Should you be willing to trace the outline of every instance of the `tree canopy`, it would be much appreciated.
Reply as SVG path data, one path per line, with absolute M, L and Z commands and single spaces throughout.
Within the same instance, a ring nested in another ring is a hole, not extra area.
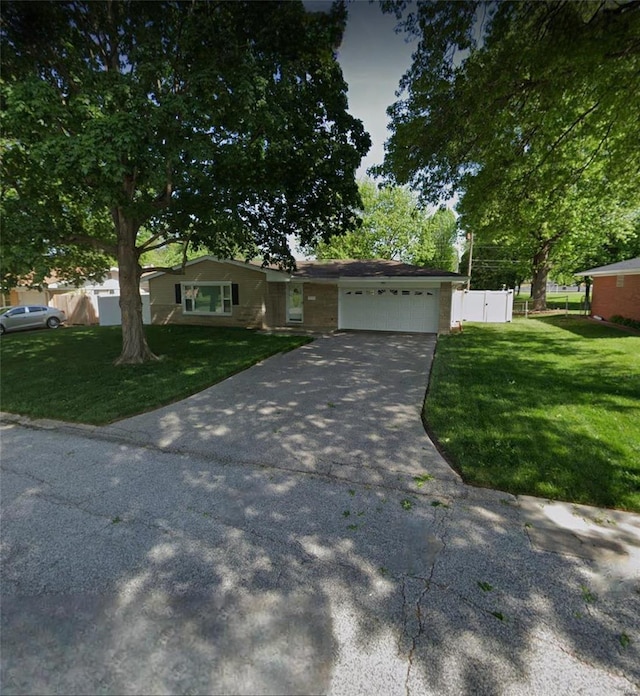
M 436 2 L 419 4 L 416 9 L 403 2 L 384 2 L 387 11 L 395 11 L 404 29 L 420 38 L 411 67 L 402 80 L 400 98 L 390 109 L 393 130 L 382 171 L 394 182 L 412 184 L 430 202 L 458 194 L 461 227 L 475 234 L 482 243 L 503 246 L 529 262 L 536 308 L 544 308 L 547 274 L 557 260 L 573 255 L 577 260 L 581 249 L 635 234 L 631 221 L 639 206 L 640 154 L 637 135 L 640 124 L 640 2 L 547 1 L 543 2 Z
M 332 237 L 306 250 L 321 259 L 369 259 L 376 258 L 400 260 L 408 263 L 455 271 L 457 267 L 457 253 L 454 246 L 457 234 L 457 226 L 455 216 L 450 210 L 442 209 L 431 215 L 421 206 L 416 195 L 406 187 L 394 186 L 379 187 L 370 178 L 359 183 L 362 206 L 360 213 L 363 222 L 357 230 Z
M 171 243 L 204 248 L 221 257 L 261 257 L 267 262 L 292 266 L 287 236 L 295 233 L 305 245 L 357 226 L 354 210 L 360 203 L 354 174 L 370 143 L 361 123 L 348 113 L 345 83 L 335 55 L 347 20 L 344 3 L 336 3 L 328 13 L 307 13 L 301 2 L 74 2 L 2 3 L 2 191 L 4 282 L 29 271 L 46 272 L 45 266 L 82 275 L 97 273 L 116 258 L 120 271 L 123 347 L 120 362 L 140 362 L 153 357 L 143 335 L 138 285 L 143 255 Z

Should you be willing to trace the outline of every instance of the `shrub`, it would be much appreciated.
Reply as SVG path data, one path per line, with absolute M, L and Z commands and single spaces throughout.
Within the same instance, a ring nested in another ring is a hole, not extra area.
M 640 321 L 628 318 L 619 315 L 615 315 L 610 318 L 610 322 L 626 326 L 635 329 L 640 330 Z

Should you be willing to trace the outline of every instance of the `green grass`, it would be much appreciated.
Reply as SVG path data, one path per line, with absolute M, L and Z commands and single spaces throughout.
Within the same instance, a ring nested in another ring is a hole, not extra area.
M 576 317 L 550 316 L 534 319 L 518 319 L 511 324 L 493 325 L 466 324 L 464 333 L 440 338 L 438 345 L 425 407 L 425 419 L 445 453 L 467 482 L 511 492 L 640 512 L 640 337 Z
M 46 330 L 5 334 L 0 341 L 0 352 L 2 372 L 1 410 L 37 418 L 48 418 L 93 424 L 103 424 L 165 405 L 195 393 L 276 353 L 287 351 L 307 343 L 310 339 L 299 336 L 265 335 L 243 329 L 188 326 L 148 326 L 145 330 L 150 347 L 162 360 L 144 365 L 115 367 L 113 362 L 121 350 L 121 327 L 72 327 L 51 331 Z
M 557 293 L 547 293 L 547 310 L 563 310 L 568 309 L 569 313 L 579 313 L 584 311 L 584 306 L 585 292 L 561 292 Z M 525 301 L 529 301 L 529 311 L 533 303 L 529 294 L 520 294 L 514 296 L 514 308 L 522 312 Z

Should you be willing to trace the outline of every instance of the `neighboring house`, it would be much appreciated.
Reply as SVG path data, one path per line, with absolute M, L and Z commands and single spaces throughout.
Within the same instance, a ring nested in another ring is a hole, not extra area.
M 41 304 L 55 307 L 65 312 L 68 324 L 92 325 L 98 323 L 108 325 L 120 323 L 118 302 L 120 293 L 119 284 L 119 271 L 118 267 L 111 267 L 100 283 L 86 281 L 78 287 L 54 277 L 45 278 L 42 289 L 32 289 L 25 286 L 19 286 L 10 290 L 9 305 L 20 305 Z M 104 323 L 100 315 L 99 299 L 112 298 L 113 302 L 107 303 L 109 309 L 108 316 Z M 143 300 L 148 291 L 148 283 L 145 276 L 140 281 L 140 290 Z
M 42 304 L 50 304 L 51 299 L 56 296 L 71 293 L 78 294 L 82 293 L 91 296 L 119 294 L 118 283 L 118 268 L 111 268 L 104 277 L 103 282 L 98 284 L 86 280 L 80 287 L 60 280 L 54 276 L 46 278 L 42 284 L 42 289 L 32 288 L 25 286 L 18 286 L 10 290 L 9 303 L 13 305 Z
M 467 278 L 456 273 L 414 266 L 394 261 L 378 260 L 298 261 L 296 271 L 291 273 L 243 262 L 205 256 L 188 262 L 182 275 L 160 272 L 148 276 L 152 324 L 172 323 L 246 327 L 263 329 L 291 327 L 317 331 L 344 329 L 445 333 L 450 331 L 452 290 L 465 282 Z
M 63 293 L 53 297 L 50 303 L 66 312 L 70 324 L 99 324 L 103 326 L 120 325 L 121 321 L 119 302 L 120 293 L 119 280 L 119 271 L 118 267 L 112 267 L 99 283 L 85 281 L 83 285 L 77 288 L 62 283 L 50 284 L 48 289 Z M 148 284 L 145 279 L 141 279 L 140 286 L 140 292 L 143 303 L 143 323 L 150 323 L 148 308 Z
M 2 295 L 2 305 L 20 306 L 35 305 L 47 305 L 52 294 L 46 290 L 40 290 L 36 288 L 31 288 L 24 286 L 19 286 L 11 289 L 8 293 Z
M 592 316 L 598 316 L 606 320 L 616 315 L 635 320 L 640 322 L 640 257 L 587 270 L 576 274 L 578 276 L 591 276 L 593 280 L 591 311 Z
M 78 287 L 62 282 L 50 282 L 47 286 L 49 290 L 57 293 L 74 292 L 81 292 L 90 296 L 98 297 L 107 296 L 120 295 L 119 280 L 119 269 L 112 266 L 102 279 L 101 283 L 97 283 L 90 281 L 86 281 Z M 143 275 L 140 282 L 140 289 L 142 294 L 148 292 L 148 284 L 146 280 L 146 276 Z

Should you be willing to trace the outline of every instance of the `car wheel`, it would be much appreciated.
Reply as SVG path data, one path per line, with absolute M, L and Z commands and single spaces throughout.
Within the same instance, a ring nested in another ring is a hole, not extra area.
M 57 329 L 60 325 L 60 321 L 58 318 L 54 317 L 50 317 L 47 321 L 46 323 L 48 328 L 53 329 Z
M 0 324 L 0 335 L 1 335 L 5 333 L 5 329 L 4 325 Z

